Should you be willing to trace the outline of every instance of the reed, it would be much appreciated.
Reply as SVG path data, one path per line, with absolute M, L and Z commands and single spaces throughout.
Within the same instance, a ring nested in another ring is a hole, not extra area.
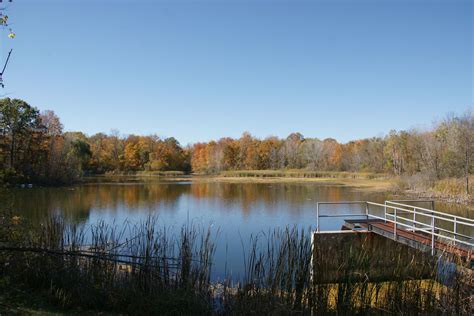
M 166 311 L 172 314 L 192 313 L 201 314 L 208 314 L 212 305 L 210 276 L 213 256 L 215 249 L 210 231 L 194 225 L 184 226 L 178 236 L 170 235 L 166 228 L 159 228 L 156 217 L 151 216 L 137 224 L 109 225 L 103 222 L 88 227 L 66 223 L 63 218 L 52 216 L 39 227 L 18 228 L 20 225 L 6 224 L 1 236 L 7 237 L 4 244 L 0 249 L 0 261 L 3 282 L 1 284 L 2 293 L 7 293 L 13 287 L 26 292 L 32 291 L 44 298 L 51 304 L 65 310 L 78 309 L 123 312 L 138 314 L 150 314 Z M 15 235 L 10 231 L 20 229 L 34 232 L 19 238 L 10 238 Z
M 242 170 L 224 171 L 220 173 L 220 176 L 227 177 L 244 177 L 267 178 L 324 178 L 347 179 L 369 179 L 386 178 L 386 175 L 382 174 L 373 173 L 365 172 L 348 172 L 326 171 L 317 171 L 301 169 L 295 170 Z
M 443 262 L 453 267 L 455 258 L 444 257 L 434 260 L 431 256 L 395 243 L 390 250 L 377 246 L 372 242 L 365 240 L 361 247 L 349 246 L 342 259 L 333 254 L 339 249 L 327 249 L 322 253 L 314 252 L 314 258 L 311 262 L 312 252 L 310 230 L 299 230 L 293 227 L 281 229 L 251 237 L 249 249 L 245 252 L 246 271 L 245 276 L 232 292 L 229 288 L 225 293 L 230 293 L 224 300 L 227 305 L 226 310 L 238 314 L 284 314 L 293 313 L 308 314 L 312 312 L 318 314 L 378 314 L 382 313 L 405 314 L 446 314 L 471 315 L 472 309 L 471 296 L 473 292 L 472 279 L 472 269 L 456 268 L 450 275 L 450 283 L 440 279 L 439 268 Z M 338 276 L 337 281 L 328 281 L 328 274 L 335 270 Z M 384 271 L 382 279 L 380 269 Z
M 311 242 L 311 230 L 288 227 L 260 233 L 242 241 L 245 270 L 241 278 L 226 280 L 220 284 L 211 280 L 216 232 L 191 224 L 183 226 L 178 234 L 174 235 L 165 227 L 160 227 L 156 217 L 150 216 L 138 223 L 108 224 L 101 222 L 88 226 L 67 223 L 62 217 L 52 216 L 39 225 L 28 224 L 10 214 L 4 214 L 0 219 L 0 297 L 12 298 L 13 293 L 23 293 L 29 303 L 35 297 L 63 311 L 77 311 L 140 314 L 256 314 L 379 314 L 383 313 L 404 314 L 447 314 L 470 315 L 472 311 L 472 269 L 454 269 L 447 279 L 440 278 L 439 270 L 444 265 L 452 268 L 453 258 L 434 261 L 427 255 L 394 247 L 389 251 L 368 241 L 357 247 L 348 246 L 342 259 L 335 255 L 336 249 L 320 252 L 313 249 Z M 389 277 L 381 278 L 377 271 L 381 269 L 390 271 Z M 336 273 L 338 281 L 331 281 L 332 273 Z
M 146 170 L 142 171 L 117 171 L 107 172 L 103 175 L 110 176 L 130 176 L 145 177 L 149 176 L 158 177 L 180 177 L 186 175 L 187 173 L 183 171 L 159 171 Z

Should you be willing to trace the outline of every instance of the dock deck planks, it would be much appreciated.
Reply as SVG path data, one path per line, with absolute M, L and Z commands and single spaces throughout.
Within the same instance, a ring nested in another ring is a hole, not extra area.
M 390 222 L 384 222 L 383 220 L 375 219 L 345 219 L 345 226 L 350 229 L 363 228 L 385 237 L 394 239 L 394 224 Z M 405 244 L 409 244 L 414 247 L 419 249 L 428 247 L 431 248 L 431 242 L 432 244 L 431 236 L 418 232 L 410 231 L 403 228 L 397 227 L 397 241 L 401 242 L 406 241 Z M 474 261 L 474 254 L 473 252 L 461 247 L 441 241 L 435 239 L 434 246 L 437 251 L 445 252 L 458 255 L 463 258 L 467 259 L 468 258 L 472 261 Z

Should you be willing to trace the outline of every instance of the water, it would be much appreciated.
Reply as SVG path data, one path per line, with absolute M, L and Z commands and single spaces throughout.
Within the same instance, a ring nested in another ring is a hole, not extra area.
M 223 277 L 224 273 L 235 275 L 242 274 L 243 258 L 243 244 L 247 246 L 251 235 L 262 234 L 272 229 L 295 225 L 302 228 L 316 229 L 316 201 L 341 201 L 368 200 L 381 203 L 390 197 L 387 193 L 370 191 L 352 187 L 311 183 L 241 183 L 174 181 L 137 178 L 99 178 L 85 184 L 71 187 L 49 188 L 15 189 L 0 193 L 3 206 L 11 208 L 14 212 L 34 222 L 39 222 L 50 214 L 56 213 L 63 214 L 69 222 L 89 224 L 102 220 L 120 225 L 126 220 L 136 223 L 151 214 L 158 215 L 159 225 L 169 227 L 170 231 L 178 232 L 184 223 L 193 223 L 206 228 L 210 226 L 217 235 L 217 244 L 214 277 Z M 363 214 L 366 206 L 354 205 L 327 206 L 321 209 L 321 214 Z M 320 227 L 324 230 L 340 230 L 344 218 L 335 219 L 321 219 Z M 448 211 L 464 216 L 468 216 L 468 211 L 455 205 L 441 205 L 443 211 Z M 227 271 L 223 270 L 227 262 Z

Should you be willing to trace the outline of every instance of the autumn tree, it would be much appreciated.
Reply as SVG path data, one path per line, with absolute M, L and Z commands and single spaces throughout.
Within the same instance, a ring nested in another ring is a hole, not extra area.
M 259 162 L 258 169 L 276 169 L 279 167 L 278 162 L 278 153 L 282 146 L 282 142 L 276 137 L 268 137 L 263 140 L 258 142 L 258 150 L 257 148 L 259 158 Z
M 237 168 L 237 161 L 239 150 L 239 142 L 231 138 L 221 138 L 218 142 L 219 149 L 222 153 L 222 157 L 221 168 L 223 170 L 232 170 Z
M 148 162 L 148 157 L 145 157 L 144 153 L 140 145 L 140 137 L 133 135 L 127 137 L 124 143 L 125 144 L 124 149 L 124 154 L 122 158 L 125 170 L 132 171 L 137 171 L 143 168 L 144 163 Z
M 42 141 L 46 154 L 45 161 L 42 172 L 45 178 L 56 179 L 60 179 L 63 172 L 63 161 L 62 161 L 64 141 L 63 136 L 63 125 L 57 115 L 52 111 L 47 110 L 42 112 L 41 112 L 39 117 L 41 126 L 44 128 L 43 140 Z
M 8 163 L 7 167 L 14 169 L 17 165 L 19 160 L 21 159 L 20 155 L 24 154 L 28 149 L 30 142 L 33 138 L 33 133 L 40 132 L 42 127 L 39 116 L 39 111 L 22 100 L 6 98 L 1 100 L 0 101 L 0 132 L 2 135 L 2 147 L 8 148 L 2 152 L 8 152 Z
M 449 147 L 449 151 L 452 153 L 450 161 L 452 161 L 451 170 L 453 176 L 462 176 L 465 180 L 465 190 L 468 195 L 470 191 L 469 177 L 474 167 L 473 155 L 474 153 L 474 115 L 472 109 L 462 116 L 456 117 L 450 117 L 443 122 L 444 127 L 447 131 L 447 135 Z
M 40 112 L 21 99 L 0 99 L 0 182 L 15 178 L 21 181 L 56 182 L 66 183 L 75 181 L 87 173 L 143 171 L 167 171 L 176 170 L 200 173 L 217 173 L 225 170 L 305 169 L 329 171 L 374 172 L 385 172 L 397 175 L 421 175 L 432 182 L 448 177 L 464 178 L 466 193 L 471 193 L 469 179 L 473 172 L 474 132 L 474 122 L 472 109 L 461 116 L 450 116 L 428 130 L 391 131 L 387 136 L 362 139 L 341 143 L 331 138 L 320 140 L 316 138 L 306 138 L 300 133 L 293 133 L 283 139 L 272 137 L 260 139 L 245 131 L 239 139 L 224 137 L 219 140 L 193 144 L 183 148 L 175 138 L 171 137 L 163 139 L 156 135 L 141 136 L 135 135 L 121 136 L 116 130 L 109 134 L 99 133 L 89 136 L 79 132 L 63 132 L 63 126 L 58 116 L 52 111 Z
M 297 169 L 302 168 L 302 151 L 303 147 L 304 137 L 301 133 L 291 133 L 286 139 L 281 149 L 285 155 L 287 167 L 291 169 Z
M 207 144 L 205 143 L 195 143 L 192 149 L 191 166 L 193 171 L 196 172 L 206 172 L 207 170 L 207 148 L 206 150 Z
M 149 169 L 159 171 L 178 170 L 182 170 L 186 169 L 187 156 L 177 140 L 172 137 L 163 140 L 155 139 L 155 143 L 149 147 L 151 151 L 150 154 L 149 165 Z

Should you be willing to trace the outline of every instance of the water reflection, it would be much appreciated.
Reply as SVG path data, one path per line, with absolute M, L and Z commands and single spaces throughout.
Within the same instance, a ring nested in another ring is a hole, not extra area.
M 219 262 L 228 261 L 228 269 L 239 271 L 242 261 L 242 241 L 247 241 L 250 235 L 271 229 L 291 225 L 307 228 L 314 228 L 316 224 L 316 201 L 334 201 L 367 200 L 381 202 L 390 197 L 386 194 L 370 192 L 344 186 L 307 183 L 253 183 L 179 182 L 135 179 L 125 181 L 121 179 L 96 181 L 78 186 L 63 188 L 47 188 L 17 189 L 0 192 L 1 205 L 35 222 L 39 222 L 51 214 L 62 213 L 68 221 L 76 223 L 94 223 L 99 220 L 120 223 L 126 220 L 137 222 L 150 214 L 158 214 L 160 224 L 173 228 L 177 228 L 190 221 L 200 224 L 205 227 L 210 225 L 220 230 L 216 260 Z M 355 214 L 365 213 L 365 206 L 361 205 L 327 206 L 322 211 L 326 213 Z M 470 216 L 465 207 L 449 204 L 438 204 L 436 209 L 464 216 Z M 321 221 L 321 228 L 325 230 L 340 229 L 344 218 L 326 219 Z
M 194 204 L 192 208 L 201 207 L 211 209 L 217 212 L 238 212 L 243 217 L 248 217 L 254 212 L 261 212 L 273 214 L 283 211 L 296 217 L 307 211 L 314 213 L 314 208 L 317 201 L 332 201 L 371 200 L 377 202 L 383 202 L 389 195 L 382 193 L 369 193 L 359 190 L 342 186 L 333 185 L 273 183 L 272 184 L 258 183 L 166 182 L 133 180 L 125 182 L 120 178 L 121 182 L 96 182 L 74 187 L 56 188 L 17 189 L 0 192 L 2 204 L 35 221 L 43 219 L 46 215 L 59 212 L 75 222 L 87 221 L 91 212 L 123 213 L 158 212 L 176 212 L 185 207 L 190 208 L 189 202 Z M 437 203 L 436 209 L 463 216 L 469 217 L 469 213 L 465 207 L 453 204 Z M 360 206 L 348 205 L 349 206 L 326 207 L 328 212 L 334 212 L 342 209 L 351 211 L 358 210 Z
M 75 222 L 87 221 L 91 212 L 98 212 L 103 211 L 111 214 L 125 211 L 131 214 L 138 212 L 149 211 L 164 211 L 175 212 L 185 204 L 182 199 L 192 199 L 192 203 L 204 207 L 209 207 L 221 212 L 238 211 L 243 217 L 247 217 L 253 212 L 259 212 L 263 211 L 271 214 L 276 213 L 284 208 L 287 213 L 300 214 L 319 201 L 371 200 L 377 202 L 383 202 L 388 196 L 382 193 L 366 193 L 362 191 L 342 186 L 332 185 L 274 183 L 270 184 L 258 183 L 236 183 L 158 182 L 154 181 L 142 182 L 137 182 L 91 183 L 79 186 L 63 188 L 50 188 L 20 189 L 0 192 L 4 207 L 8 206 L 25 216 L 34 220 L 40 220 L 49 214 L 57 212 L 62 213 Z M 469 212 L 465 207 L 454 204 L 438 203 L 436 209 L 450 212 L 459 215 L 469 217 Z M 327 207 L 329 212 L 334 212 L 342 209 L 351 211 L 358 210 L 359 206 L 350 205 L 346 206 Z
M 8 206 L 18 213 L 34 221 L 38 221 L 53 213 L 61 213 L 73 222 L 81 222 L 88 221 L 90 214 L 104 212 L 110 215 L 128 213 L 132 216 L 136 213 L 147 212 L 163 212 L 173 213 L 182 211 L 183 207 L 196 209 L 200 207 L 220 213 L 238 212 L 243 219 L 255 212 L 261 212 L 271 214 L 283 212 L 296 216 L 308 211 L 314 214 L 315 202 L 324 200 L 328 201 L 370 199 L 381 201 L 385 198 L 385 194 L 373 194 L 363 193 L 343 186 L 306 184 L 229 183 L 153 182 L 133 182 L 125 182 L 89 183 L 81 186 L 58 188 L 15 189 L 1 192 L 2 204 Z

